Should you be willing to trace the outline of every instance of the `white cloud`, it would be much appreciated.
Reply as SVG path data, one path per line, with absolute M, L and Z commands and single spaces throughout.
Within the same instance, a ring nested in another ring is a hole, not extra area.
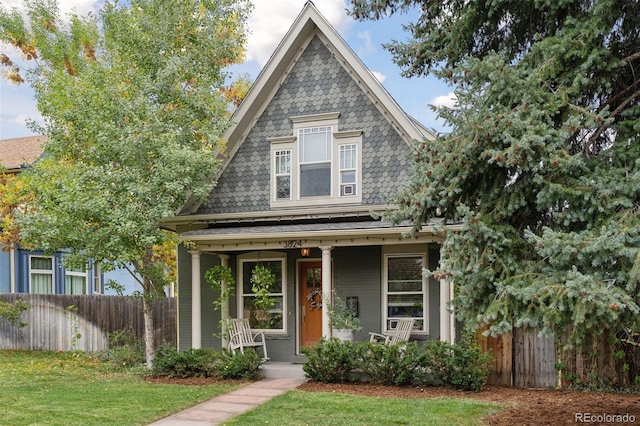
M 436 106 L 443 106 L 451 108 L 457 104 L 457 97 L 454 92 L 450 92 L 446 95 L 442 95 L 436 97 L 431 100 L 430 104 Z
M 359 48 L 357 54 L 359 57 L 363 57 L 367 55 L 372 54 L 376 52 L 376 47 L 372 40 L 371 33 L 367 31 L 358 32 L 357 37 L 365 43 Z
M 307 0 L 259 0 L 254 3 L 254 8 L 248 23 L 249 31 L 246 61 L 256 61 L 260 67 L 264 66 L 304 6 Z M 352 22 L 351 18 L 346 15 L 346 7 L 345 0 L 322 0 L 315 3 L 321 14 L 339 31 L 349 26 Z
M 372 73 L 377 80 L 381 83 L 383 83 L 385 80 L 387 76 L 384 74 L 380 72 L 376 71 L 372 71 Z

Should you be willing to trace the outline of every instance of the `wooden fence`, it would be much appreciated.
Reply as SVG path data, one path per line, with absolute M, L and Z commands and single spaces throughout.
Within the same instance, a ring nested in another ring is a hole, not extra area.
M 46 295 L 24 294 L 0 294 L 0 301 L 11 303 L 21 299 L 29 304 L 29 309 L 23 312 L 19 319 L 28 325 L 23 327 L 11 325 L 5 318 L 0 318 L 0 349 L 9 349 L 65 351 L 70 350 L 95 351 L 107 349 L 109 333 L 131 327 L 142 340 L 144 333 L 144 323 L 141 299 L 122 296 L 88 295 Z M 176 298 L 161 298 L 153 301 L 154 323 L 155 331 L 154 340 L 156 348 L 163 343 L 176 343 Z
M 477 340 L 485 352 L 490 350 L 493 356 L 493 362 L 488 380 L 488 384 L 529 388 L 545 388 L 558 386 L 558 371 L 556 367 L 560 362 L 563 366 L 562 376 L 562 386 L 591 383 L 615 387 L 625 388 L 633 385 L 636 376 L 640 377 L 640 347 L 628 344 L 612 343 L 607 333 L 587 339 L 580 348 L 562 351 L 558 361 L 558 347 L 553 336 L 539 336 L 538 329 L 515 329 L 512 333 L 494 337 L 488 337 L 481 335 L 486 328 L 478 331 Z

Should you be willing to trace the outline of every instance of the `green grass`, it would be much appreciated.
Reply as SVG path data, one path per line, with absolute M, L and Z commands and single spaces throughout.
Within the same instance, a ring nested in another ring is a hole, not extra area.
M 134 374 L 112 371 L 95 359 L 81 354 L 22 351 L 0 351 L 0 425 L 131 425 L 148 424 L 154 420 L 237 388 L 244 383 L 200 386 L 187 386 L 149 383 Z
M 294 390 L 271 400 L 255 409 L 230 420 L 224 425 L 284 424 L 288 426 L 307 425 L 343 425 L 347 426 L 362 425 L 478 425 L 483 424 L 481 419 L 502 408 L 500 405 L 467 399 L 440 398 L 432 399 L 405 399 L 368 397 L 330 393 L 298 391 Z

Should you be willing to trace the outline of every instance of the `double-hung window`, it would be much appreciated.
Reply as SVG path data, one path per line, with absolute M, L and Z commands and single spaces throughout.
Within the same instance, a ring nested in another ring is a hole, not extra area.
M 87 272 L 84 267 L 80 268 L 72 268 L 66 265 L 65 270 L 65 294 L 77 295 L 86 294 L 87 292 Z
M 313 115 L 292 117 L 293 127 L 293 135 L 270 138 L 271 150 L 271 207 L 288 207 L 354 203 L 362 202 L 361 187 L 362 165 L 361 151 L 362 147 L 362 130 L 342 131 L 338 130 L 339 112 Z
M 241 255 L 238 260 L 239 271 L 238 284 L 239 295 L 238 306 L 240 314 L 243 318 L 248 318 L 252 329 L 267 330 L 271 332 L 285 331 L 284 313 L 286 288 L 285 265 L 285 257 L 272 253 L 267 254 L 263 252 L 255 255 L 251 254 Z M 268 295 L 273 303 L 267 308 L 256 306 L 256 296 L 253 290 L 252 277 L 257 264 L 267 268 L 275 277 L 275 281 L 269 291 Z
M 277 200 L 290 200 L 291 198 L 292 152 L 292 149 L 280 149 L 275 151 L 275 191 Z
M 50 257 L 36 256 L 31 256 L 29 259 L 30 292 L 36 294 L 54 294 L 54 271 L 53 267 L 54 263 L 54 259 Z
M 298 138 L 299 142 L 300 194 L 300 198 L 318 196 L 331 196 L 331 177 L 332 155 L 331 151 L 332 145 L 332 127 L 316 127 L 310 128 L 300 129 Z
M 401 318 L 414 318 L 414 332 L 428 332 L 427 315 L 428 298 L 427 289 L 427 280 L 422 273 L 425 262 L 425 256 L 421 254 L 389 254 L 385 256 L 384 297 L 384 319 L 385 323 L 384 327 L 387 331 L 395 327 L 397 320 Z
M 339 171 L 340 187 L 340 196 L 353 196 L 357 194 L 357 144 L 343 144 L 339 145 L 339 161 L 340 167 Z

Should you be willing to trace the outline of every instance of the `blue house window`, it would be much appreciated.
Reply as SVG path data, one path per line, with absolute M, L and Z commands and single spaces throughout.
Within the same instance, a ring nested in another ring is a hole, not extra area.
M 86 269 L 82 268 L 75 268 L 65 267 L 65 293 L 75 295 L 87 294 L 87 273 Z
M 54 281 L 53 258 L 49 257 L 35 256 L 31 256 L 29 260 L 30 280 L 30 292 L 34 294 L 54 294 Z

